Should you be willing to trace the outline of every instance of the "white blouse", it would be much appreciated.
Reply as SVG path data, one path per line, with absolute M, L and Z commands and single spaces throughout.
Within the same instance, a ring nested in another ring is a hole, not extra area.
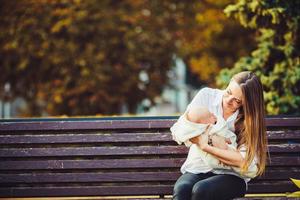
M 200 90 L 187 107 L 186 112 L 193 108 L 193 107 L 197 107 L 201 106 L 205 107 L 212 113 L 217 116 L 223 117 L 222 100 L 223 95 L 225 91 L 223 90 L 208 88 L 204 88 Z M 189 172 L 194 174 L 212 172 L 216 174 L 230 174 L 238 176 L 244 179 L 246 183 L 251 179 L 249 178 L 243 177 L 239 174 L 231 170 L 221 169 L 215 170 L 206 165 L 202 159 L 199 153 L 199 149 L 195 144 L 191 144 L 189 151 L 188 156 L 181 168 L 181 173 Z M 233 114 L 226 120 L 226 124 L 229 129 L 234 132 L 235 131 L 234 124 L 239 112 L 238 110 Z M 246 148 L 240 148 L 241 155 L 245 158 L 246 152 Z M 249 167 L 256 165 L 256 158 Z

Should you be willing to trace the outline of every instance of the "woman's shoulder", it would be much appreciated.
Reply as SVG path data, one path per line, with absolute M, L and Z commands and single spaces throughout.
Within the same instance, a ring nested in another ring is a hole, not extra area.
M 200 89 L 196 95 L 193 99 L 192 101 L 188 106 L 187 110 L 188 110 L 192 107 L 205 106 L 205 107 L 209 106 L 212 102 L 214 102 L 220 93 L 221 90 L 216 89 L 208 87 L 203 87 L 205 88 Z
M 200 95 L 207 95 L 214 96 L 222 93 L 223 90 L 218 89 L 216 88 L 204 87 L 200 89 L 198 93 Z

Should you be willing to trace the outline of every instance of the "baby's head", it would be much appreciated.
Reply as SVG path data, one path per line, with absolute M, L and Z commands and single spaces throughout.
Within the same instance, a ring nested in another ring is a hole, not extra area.
M 192 122 L 196 123 L 207 124 L 215 124 L 217 120 L 217 119 L 214 114 L 211 113 L 207 108 L 203 107 L 195 107 L 191 109 L 190 109 L 187 114 L 187 119 Z

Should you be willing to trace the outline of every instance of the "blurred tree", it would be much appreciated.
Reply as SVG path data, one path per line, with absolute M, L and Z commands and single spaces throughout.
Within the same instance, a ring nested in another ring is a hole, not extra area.
M 240 0 L 235 4 L 231 5 L 226 8 L 226 13 L 237 18 L 242 25 L 254 29 L 259 33 L 257 37 L 258 44 L 258 48 L 251 53 L 251 56 L 243 57 L 236 63 L 233 69 L 224 69 L 217 78 L 218 84 L 224 86 L 228 83 L 231 76 L 236 73 L 243 70 L 250 70 L 256 73 L 261 79 L 264 87 L 266 108 L 268 114 L 300 114 L 300 25 L 300 1 L 296 0 L 291 0 L 287 1 L 281 0 Z
M 45 112 L 51 115 L 76 115 L 117 114 L 121 112 L 123 104 L 127 106 L 130 113 L 135 113 L 137 104 L 147 98 L 154 105 L 154 98 L 160 94 L 163 88 L 168 82 L 167 72 L 171 68 L 173 55 L 180 55 L 203 83 L 214 84 L 214 76 L 224 67 L 231 67 L 238 57 L 245 55 L 253 48 L 252 35 L 251 31 L 244 29 L 224 16 L 223 8 L 234 0 L 222 0 L 218 1 L 208 0 L 192 0 L 188 3 L 178 0 L 167 1 L 151 0 L 91 0 L 87 1 L 79 0 L 21 0 L 17 1 L 5 0 L 0 3 L 0 93 L 6 83 L 10 84 L 13 97 L 23 97 L 28 104 L 27 116 L 40 116 Z
M 191 21 L 190 29 L 188 31 L 184 31 L 182 39 L 183 41 L 182 53 L 187 63 L 189 64 L 191 71 L 198 75 L 199 79 L 211 86 L 215 86 L 215 77 L 222 68 L 231 68 L 238 59 L 240 57 L 246 55 L 254 49 L 254 31 L 242 27 L 235 21 L 226 17 L 225 13 L 223 11 L 228 4 L 233 3 L 233 0 L 204 0 L 196 2 L 195 6 L 197 13 L 195 17 L 195 20 Z
M 75 0 L 28 0 L 12 1 L 1 1 L 0 14 L 0 64 L 1 68 L 0 81 L 0 89 L 6 83 L 10 83 L 13 97 L 24 97 L 29 104 L 27 115 L 32 116 L 40 116 L 44 110 L 51 115 L 82 115 L 105 114 L 117 114 L 121 112 L 123 105 L 127 105 L 129 112 L 133 113 L 138 103 L 147 97 L 153 104 L 153 99 L 161 93 L 163 87 L 168 81 L 167 72 L 172 65 L 172 57 L 180 47 L 178 31 L 187 26 L 185 18 L 194 15 L 193 7 L 194 3 L 188 4 L 181 1 L 156 1 L 146 0 L 142 1 L 128 0 L 91 0 L 87 1 Z M 185 16 L 185 12 L 190 14 Z

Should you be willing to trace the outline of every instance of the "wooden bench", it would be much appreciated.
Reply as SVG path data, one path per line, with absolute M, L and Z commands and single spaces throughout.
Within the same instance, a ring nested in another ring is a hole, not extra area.
M 172 124 L 176 121 L 176 117 L 167 117 L 163 118 L 148 118 L 84 119 L 14 120 L 0 120 L 0 197 L 51 197 L 96 196 L 100 197 L 109 196 L 133 196 L 137 198 L 147 195 L 158 198 L 170 197 L 175 181 L 180 175 L 179 169 L 186 157 L 188 149 L 184 146 L 179 146 L 172 140 L 169 129 Z M 271 160 L 268 164 L 266 172 L 264 176 L 252 180 L 249 184 L 248 194 L 272 193 L 281 194 L 298 191 L 297 187 L 288 178 L 300 178 L 300 118 L 267 118 L 268 137 Z

